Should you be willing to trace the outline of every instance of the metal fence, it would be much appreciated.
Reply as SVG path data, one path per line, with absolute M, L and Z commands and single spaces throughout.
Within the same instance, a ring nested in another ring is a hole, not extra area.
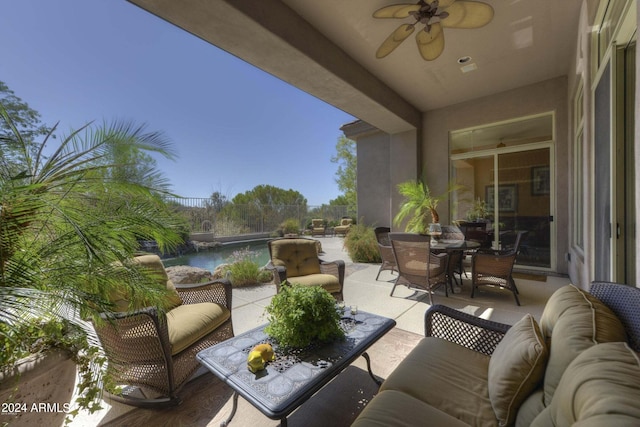
M 209 232 L 216 236 L 229 236 L 256 233 L 272 233 L 282 229 L 283 222 L 293 222 L 302 230 L 309 228 L 312 219 L 322 218 L 328 227 L 338 225 L 341 218 L 348 216 L 354 209 L 347 206 L 334 206 L 326 205 L 318 206 L 296 205 L 265 205 L 258 203 L 247 205 L 240 205 L 232 203 L 215 204 L 210 198 L 174 198 L 167 200 L 186 220 L 191 232 Z

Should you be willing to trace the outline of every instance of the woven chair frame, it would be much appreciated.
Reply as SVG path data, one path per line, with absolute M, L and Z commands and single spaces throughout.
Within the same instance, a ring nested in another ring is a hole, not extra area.
M 381 265 L 376 276 L 376 280 L 378 280 L 379 276 L 382 271 L 386 271 L 397 272 L 397 267 L 394 253 L 388 235 L 390 231 L 390 227 L 376 227 L 374 230 L 381 258 Z
M 590 293 L 608 306 L 621 321 L 626 330 L 629 344 L 636 352 L 640 352 L 640 289 L 635 287 L 624 284 L 611 282 L 593 281 L 590 288 Z
M 439 286 L 444 286 L 446 296 L 448 297 L 447 285 L 448 281 L 447 273 L 448 257 L 447 253 L 433 254 L 430 249 L 430 237 L 411 233 L 390 233 L 389 237 L 391 241 L 398 270 L 398 276 L 391 291 L 392 297 L 397 285 L 403 284 L 411 288 L 418 288 L 428 292 L 430 304 L 434 304 L 432 294 Z
M 425 336 L 430 337 L 438 337 L 457 344 L 472 350 L 478 352 L 491 356 L 495 349 L 511 326 L 509 325 L 480 318 L 454 309 L 446 306 L 436 304 L 429 308 L 425 314 Z
M 165 314 L 149 307 L 135 312 L 108 314 L 103 314 L 103 323 L 94 326 L 108 360 L 107 372 L 115 385 L 126 385 L 120 394 L 110 394 L 114 399 L 134 406 L 147 407 L 162 405 L 178 405 L 181 401 L 177 393 L 201 366 L 195 357 L 198 352 L 234 336 L 231 317 L 210 333 L 176 355 L 172 355 Z M 231 311 L 231 285 L 229 281 L 223 279 L 205 284 L 187 285 L 175 285 L 184 304 L 194 304 L 204 302 L 218 303 Z M 142 398 L 137 390 L 142 390 Z

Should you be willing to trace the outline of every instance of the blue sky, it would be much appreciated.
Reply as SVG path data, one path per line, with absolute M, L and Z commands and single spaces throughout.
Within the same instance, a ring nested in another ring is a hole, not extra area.
M 63 132 L 79 127 L 90 121 L 132 120 L 137 124 L 146 124 L 148 130 L 161 131 L 171 140 L 179 156 L 175 162 L 158 159 L 159 167 L 170 180 L 174 191 L 182 196 L 207 197 L 216 190 L 230 198 L 263 183 L 303 193 L 311 206 L 325 203 L 341 194 L 335 182 L 336 164 L 329 162 L 340 134 L 339 126 L 354 120 L 352 116 L 277 79 L 123 0 L 0 0 L 0 80 L 41 115 L 44 123 L 51 125 L 59 121 Z

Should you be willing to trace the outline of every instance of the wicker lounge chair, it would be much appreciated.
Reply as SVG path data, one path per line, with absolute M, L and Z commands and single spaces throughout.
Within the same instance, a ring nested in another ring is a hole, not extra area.
M 325 236 L 326 232 L 326 229 L 325 224 L 323 219 L 312 219 L 312 224 L 311 235 L 314 236 Z
M 198 352 L 234 336 L 231 314 L 231 285 L 229 281 L 221 279 L 208 283 L 189 285 L 175 285 L 176 294 L 172 298 L 172 307 L 166 314 L 158 313 L 155 308 L 148 307 L 133 311 L 114 312 L 102 314 L 104 321 L 95 328 L 108 360 L 108 372 L 115 385 L 123 387 L 119 395 L 111 395 L 114 399 L 134 406 L 146 407 L 162 405 L 178 405 L 181 401 L 176 392 L 190 379 L 200 366 L 195 356 Z M 167 276 L 160 258 L 156 255 L 145 255 L 135 259 L 159 275 L 159 284 L 171 290 L 174 286 Z
M 316 240 L 300 238 L 286 239 L 275 239 L 268 242 L 270 258 L 267 268 L 273 270 L 277 293 L 280 289 L 282 282 L 300 284 L 308 286 L 321 286 L 339 300 L 343 300 L 343 290 L 345 270 L 345 263 L 341 260 L 326 262 L 319 258 L 317 249 Z
M 335 235 L 339 235 L 346 236 L 351 226 L 353 221 L 351 218 L 346 218 L 346 217 L 341 219 L 340 223 L 341 224 L 335 227 L 334 226 L 334 231 Z
M 433 304 L 432 293 L 437 287 L 444 285 L 445 291 L 445 295 L 448 296 L 447 285 L 447 265 L 448 257 L 447 253 L 437 254 L 432 253 L 430 249 L 430 236 L 407 233 L 389 233 L 389 238 L 392 245 L 398 270 L 398 276 L 391 292 L 391 297 L 395 289 L 398 284 L 404 284 L 410 287 L 416 287 L 427 291 L 429 295 L 430 304 Z
M 389 237 L 390 227 L 378 227 L 374 230 L 381 258 L 381 264 L 375 280 L 378 280 L 380 273 L 385 270 L 393 272 L 397 272 L 397 267 L 395 258 Z
M 509 290 L 513 293 L 515 299 L 518 306 L 521 305 L 517 294 L 519 293 L 512 275 L 513 268 L 518 254 L 522 237 L 527 231 L 518 231 L 513 246 L 505 251 L 501 251 L 486 249 L 482 249 L 475 253 L 472 258 L 472 287 L 471 298 L 473 298 L 475 293 L 476 288 L 483 285 L 494 286 Z

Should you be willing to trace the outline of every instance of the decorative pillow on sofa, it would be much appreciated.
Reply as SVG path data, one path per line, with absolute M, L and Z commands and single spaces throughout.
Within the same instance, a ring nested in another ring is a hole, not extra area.
M 621 322 L 606 305 L 590 294 L 572 285 L 568 285 L 555 292 L 548 301 L 541 319 L 541 328 L 547 339 L 551 337 L 550 353 L 544 379 L 545 406 L 549 406 L 556 388 L 568 365 L 583 351 L 599 343 L 626 341 L 626 333 Z
M 488 369 L 488 389 L 490 400 L 500 426 L 511 425 L 514 421 L 518 410 L 523 401 L 536 389 L 543 377 L 548 355 L 548 350 L 537 323 L 531 315 L 527 314 L 518 322 L 509 329 L 491 356 Z
M 609 426 L 640 426 L 640 362 L 639 355 L 629 348 L 628 344 L 623 342 L 599 344 L 587 349 L 577 356 L 567 368 L 559 383 L 552 402 L 532 423 L 532 427 L 551 426 L 578 426 L 582 427 Z

